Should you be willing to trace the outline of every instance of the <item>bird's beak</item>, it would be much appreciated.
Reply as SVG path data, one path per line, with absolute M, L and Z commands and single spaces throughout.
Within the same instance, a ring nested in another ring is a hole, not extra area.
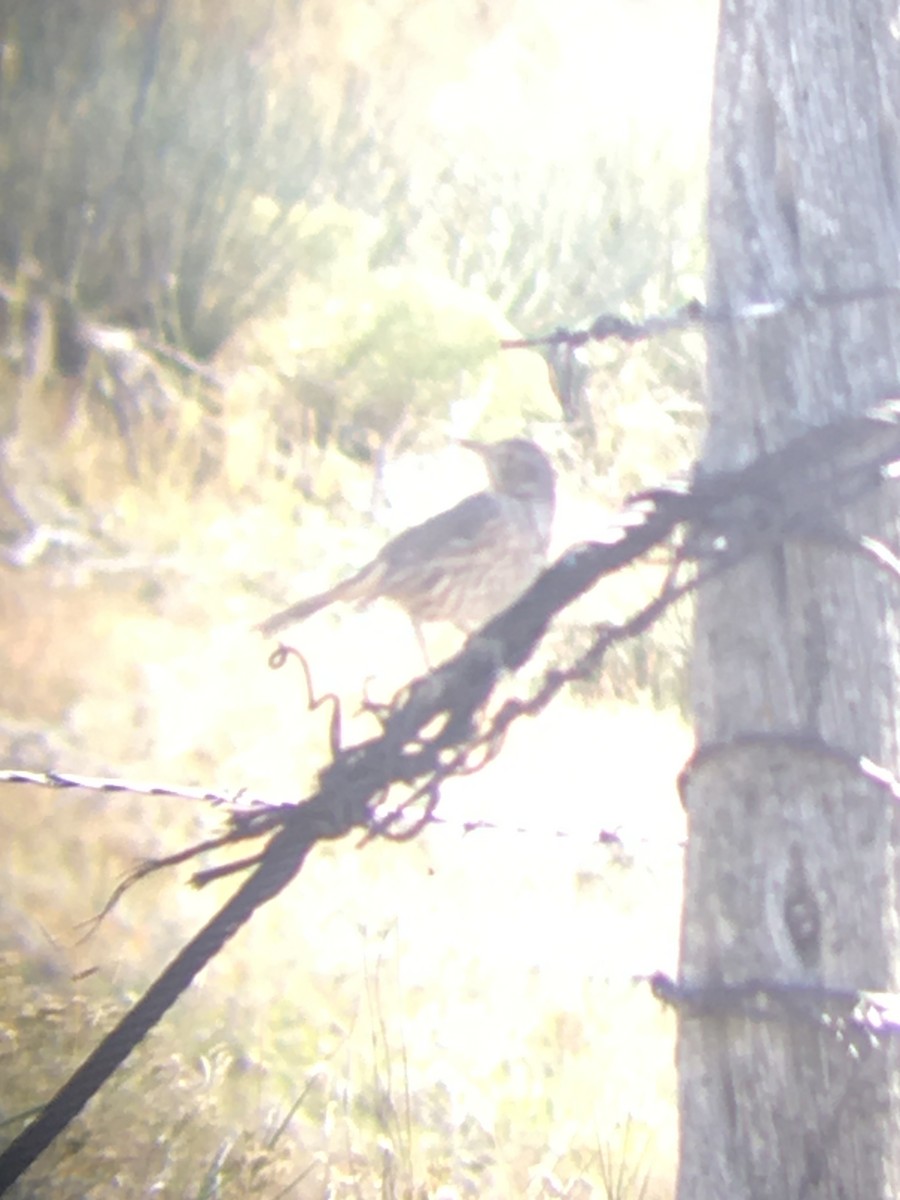
M 481 456 L 485 453 L 486 447 L 486 443 L 471 439 L 456 439 L 456 443 L 460 446 Z

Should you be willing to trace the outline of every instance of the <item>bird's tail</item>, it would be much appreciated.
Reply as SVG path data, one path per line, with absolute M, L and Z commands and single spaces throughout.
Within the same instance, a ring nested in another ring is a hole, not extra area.
M 333 603 L 340 601 L 350 602 L 359 601 L 364 602 L 371 597 L 370 584 L 372 580 L 374 564 L 369 564 L 356 574 L 330 588 L 325 591 L 299 601 L 276 613 L 253 627 L 254 631 L 261 633 L 264 637 L 271 637 L 293 624 L 309 617 Z

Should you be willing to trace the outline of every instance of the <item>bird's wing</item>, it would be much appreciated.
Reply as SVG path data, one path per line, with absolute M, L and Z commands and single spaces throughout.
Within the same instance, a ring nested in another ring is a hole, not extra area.
M 378 557 L 384 562 L 389 572 L 419 566 L 431 559 L 465 552 L 468 546 L 476 551 L 491 535 L 491 527 L 501 515 L 501 504 L 491 493 L 483 492 L 469 496 L 456 505 L 401 533 L 384 546 Z

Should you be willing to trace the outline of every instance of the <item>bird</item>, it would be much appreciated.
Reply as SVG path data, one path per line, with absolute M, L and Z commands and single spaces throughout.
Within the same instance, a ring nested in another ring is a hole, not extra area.
M 296 602 L 253 627 L 267 638 L 341 600 L 363 608 L 378 598 L 389 599 L 407 612 L 427 663 L 428 657 L 421 626 L 433 622 L 449 622 L 468 635 L 516 601 L 540 573 L 546 562 L 555 507 L 555 472 L 547 456 L 531 439 L 511 438 L 492 443 L 461 439 L 459 444 L 478 455 L 485 465 L 490 487 L 411 527 L 388 541 L 370 562 L 329 589 Z

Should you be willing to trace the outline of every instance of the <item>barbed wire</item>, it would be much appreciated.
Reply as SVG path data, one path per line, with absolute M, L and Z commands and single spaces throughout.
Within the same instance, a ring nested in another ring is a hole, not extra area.
M 687 805 L 687 791 L 690 780 L 699 767 L 741 748 L 763 748 L 785 747 L 796 753 L 827 759 L 867 779 L 883 789 L 893 802 L 900 801 L 900 780 L 893 772 L 864 755 L 829 742 L 818 734 L 805 730 L 776 731 L 772 730 L 744 730 L 725 740 L 705 743 L 696 749 L 678 776 L 677 787 L 683 805 Z
M 670 333 L 741 323 L 754 323 L 782 316 L 788 313 L 818 308 L 829 309 L 849 304 L 873 301 L 900 294 L 900 284 L 879 283 L 869 286 L 831 291 L 820 291 L 749 302 L 738 307 L 709 307 L 699 299 L 692 299 L 668 314 L 655 314 L 638 321 L 627 319 L 616 313 L 601 313 L 587 327 L 579 328 L 558 327 L 548 334 L 502 339 L 501 349 L 516 349 L 561 346 L 576 348 L 593 341 L 600 342 L 616 339 L 630 345 Z
M 38 772 L 13 769 L 0 770 L 0 783 L 35 785 L 57 789 L 69 789 L 74 788 L 97 792 L 112 793 L 127 793 L 138 795 L 168 797 L 207 803 L 215 807 L 236 807 L 243 803 L 250 808 L 268 803 L 260 798 L 247 796 L 242 788 L 232 792 L 222 792 L 206 789 L 119 778 L 92 776 L 53 770 Z
M 77 789 L 100 794 L 125 794 L 176 799 L 203 803 L 215 809 L 223 809 L 230 818 L 263 827 L 268 814 L 293 810 L 294 803 L 281 804 L 249 793 L 243 788 L 220 791 L 145 781 L 84 775 L 53 770 L 39 772 L 0 768 L 0 784 L 19 784 L 54 789 Z M 630 852 L 639 847 L 683 848 L 683 839 L 671 837 L 654 837 L 629 831 L 626 825 L 568 828 L 561 825 L 537 825 L 480 817 L 466 819 L 435 812 L 432 824 L 466 836 L 477 833 L 487 833 L 574 842 L 587 846 L 607 847 Z M 204 842 L 204 852 L 211 848 L 211 842 Z
M 784 1022 L 804 1024 L 827 1032 L 857 1055 L 863 1048 L 874 1048 L 883 1039 L 900 1035 L 900 994 L 862 989 L 831 988 L 817 984 L 770 980 L 746 980 L 736 983 L 716 982 L 697 985 L 675 980 L 660 971 L 648 977 L 639 977 L 635 981 L 647 983 L 658 1000 L 689 1018 L 737 1016 L 755 1022 Z

